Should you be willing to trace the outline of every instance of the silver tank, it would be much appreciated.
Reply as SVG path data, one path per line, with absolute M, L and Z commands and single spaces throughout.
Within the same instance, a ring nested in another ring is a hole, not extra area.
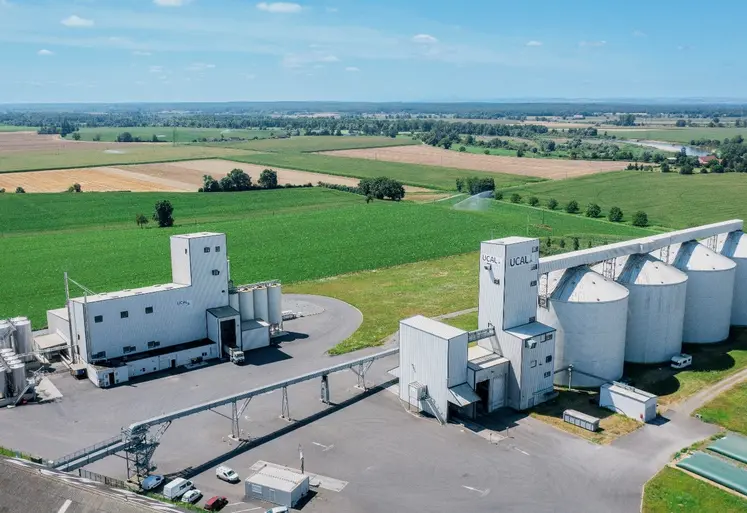
M 718 343 L 728 338 L 731 321 L 733 296 L 736 273 L 736 264 L 729 259 L 709 249 L 695 240 L 679 245 L 673 245 L 669 250 L 671 265 L 686 273 L 688 278 L 683 329 L 683 342 L 692 343 Z M 661 250 L 653 253 L 657 257 L 661 255 Z
M 733 302 L 732 307 L 731 324 L 737 326 L 747 326 L 747 235 L 742 231 L 738 231 L 725 234 L 719 237 L 719 253 L 735 262 L 736 266 L 736 271 Z
M 25 354 L 33 351 L 33 338 L 31 322 L 27 317 L 17 317 L 10 320 L 16 329 L 13 335 L 15 342 L 15 351 L 19 354 Z
M 616 281 L 627 288 L 629 292 L 626 335 L 625 362 L 647 364 L 666 362 L 673 356 L 681 352 L 684 321 L 687 284 L 688 277 L 685 273 L 647 254 L 638 254 L 616 258 Z
M 255 319 L 254 294 L 253 289 L 247 288 L 239 289 L 238 293 L 239 299 L 239 306 L 240 318 L 242 322 Z
M 19 362 L 14 364 L 10 366 L 15 395 L 19 394 L 23 391 L 26 386 L 27 380 L 26 381 L 25 365 Z
M 268 289 L 264 286 L 259 286 L 253 290 L 254 308 L 254 317 L 261 320 L 269 322 L 268 295 Z
M 556 329 L 555 356 L 555 370 L 564 369 L 573 364 L 574 370 L 571 377 L 571 386 L 584 387 L 597 387 L 605 382 L 622 378 L 624 363 L 628 299 L 629 293 L 626 288 L 593 271 L 587 265 L 564 270 L 556 271 L 543 278 L 548 280 L 548 306 L 538 308 L 537 320 Z M 557 385 L 568 385 L 569 373 L 564 370 L 555 374 L 554 380 Z M 575 371 L 587 373 L 597 377 L 587 376 Z
M 271 324 L 280 324 L 282 320 L 282 297 L 281 286 L 278 284 L 273 284 L 268 287 L 268 317 L 267 321 Z
M 12 334 L 13 326 L 9 321 L 5 320 L 0 320 L 0 349 L 8 348 L 12 347 Z

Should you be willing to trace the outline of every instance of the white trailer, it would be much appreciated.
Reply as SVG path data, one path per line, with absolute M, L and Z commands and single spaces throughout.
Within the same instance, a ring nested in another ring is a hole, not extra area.
M 603 385 L 600 389 L 599 406 L 609 409 L 615 412 L 645 423 L 654 419 L 657 414 L 656 410 L 657 406 L 657 396 L 639 389 L 616 382 L 611 382 Z

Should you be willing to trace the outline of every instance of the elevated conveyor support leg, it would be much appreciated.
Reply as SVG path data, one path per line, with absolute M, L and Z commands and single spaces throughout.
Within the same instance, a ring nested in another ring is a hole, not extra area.
M 290 421 L 291 419 L 289 409 L 289 405 L 287 387 L 282 387 L 282 401 L 281 418 Z
M 330 401 L 329 386 L 329 376 L 324 374 L 321 378 L 321 402 L 328 405 Z
M 239 424 L 241 417 L 248 406 L 252 398 L 250 397 L 243 401 L 239 407 L 238 401 L 232 402 L 232 430 L 231 437 L 237 440 L 241 440 L 242 436 L 242 431 Z
M 373 360 L 372 360 L 350 368 L 356 374 L 358 378 L 356 388 L 366 391 L 367 389 L 366 387 L 365 376 L 367 372 L 373 364 Z

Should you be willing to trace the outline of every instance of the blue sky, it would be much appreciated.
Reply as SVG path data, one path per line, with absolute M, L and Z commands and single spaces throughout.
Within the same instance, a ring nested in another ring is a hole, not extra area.
M 307 0 L 296 2 L 235 0 L 0 0 L 0 102 L 249 101 L 294 100 L 423 101 L 571 98 L 745 98 L 747 35 L 735 21 L 747 19 L 747 2 L 730 1 L 708 15 L 703 3 L 686 0 L 606 0 L 536 1 L 475 0 L 468 2 L 437 0 Z M 722 22 L 726 14 L 735 24 Z

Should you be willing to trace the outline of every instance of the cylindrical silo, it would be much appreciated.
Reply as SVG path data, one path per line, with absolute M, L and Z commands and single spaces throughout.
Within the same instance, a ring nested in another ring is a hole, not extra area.
M 687 284 L 687 274 L 647 254 L 638 254 L 617 259 L 616 281 L 629 290 L 625 354 L 625 361 L 646 364 L 666 362 L 673 356 L 681 352 L 684 321 Z
M 548 280 L 547 289 L 549 297 L 546 307 L 538 307 L 538 321 L 556 329 L 554 370 L 562 370 L 555 375 L 554 382 L 559 385 L 568 385 L 569 375 L 567 368 L 572 364 L 571 385 L 577 387 L 597 387 L 608 381 L 616 380 L 622 377 L 625 353 L 625 340 L 629 291 L 625 288 L 584 266 L 556 271 L 543 278 Z
M 267 321 L 271 324 L 280 324 L 282 320 L 282 291 L 280 284 L 273 284 L 268 287 L 268 317 Z
M 670 255 L 673 255 L 672 265 L 687 274 L 688 280 L 686 293 L 685 316 L 683 330 L 683 342 L 694 343 L 713 343 L 720 342 L 728 338 L 731 321 L 733 296 L 736 273 L 736 264 L 731 260 L 709 249 L 696 241 L 693 241 L 670 247 Z
M 747 235 L 742 231 L 727 233 L 719 242 L 719 250 L 720 254 L 732 260 L 736 265 L 736 272 L 732 307 L 731 324 L 737 326 L 747 326 Z
M 8 395 L 6 373 L 11 371 L 8 369 L 6 370 L 0 363 L 0 396 L 5 399 Z
M 24 389 L 26 385 L 25 365 L 19 362 L 14 364 L 10 367 L 12 374 L 12 379 L 14 390 L 15 395 L 20 394 Z
M 238 295 L 239 297 L 239 309 L 241 322 L 255 319 L 254 296 L 254 291 L 251 289 L 239 289 Z
M 12 347 L 11 333 L 13 329 L 12 325 L 9 321 L 5 320 L 0 320 L 0 349 L 8 348 Z
M 14 325 L 15 329 L 13 336 L 15 340 L 15 351 L 19 354 L 25 354 L 33 351 L 33 337 L 31 323 L 29 319 L 25 317 L 17 317 L 10 320 L 13 325 Z
M 233 291 L 235 292 L 229 292 L 229 306 L 235 310 L 240 313 L 239 295 L 238 292 Z
M 269 322 L 268 301 L 268 289 L 264 286 L 260 286 L 254 289 L 254 317 Z

